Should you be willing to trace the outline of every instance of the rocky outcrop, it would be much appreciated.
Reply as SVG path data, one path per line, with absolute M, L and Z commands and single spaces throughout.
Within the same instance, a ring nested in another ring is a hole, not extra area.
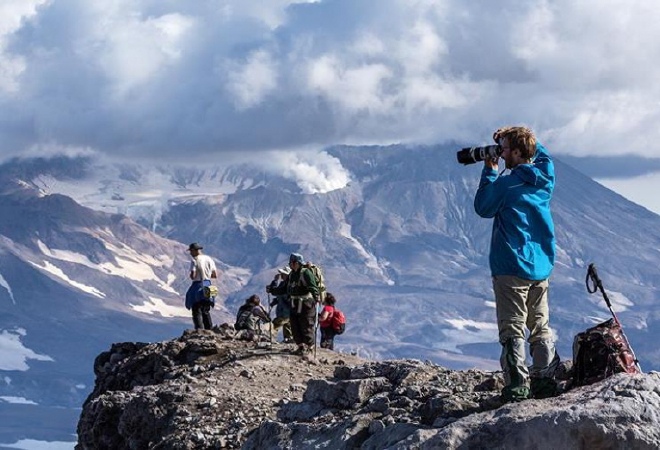
M 277 421 L 267 421 L 251 434 L 243 448 L 250 449 L 310 448 L 347 449 L 407 449 L 411 448 L 450 449 L 656 449 L 660 446 L 660 378 L 657 373 L 637 375 L 620 374 L 595 385 L 574 389 L 552 399 L 526 401 L 502 405 L 497 392 L 501 381 L 496 375 L 474 370 L 458 372 L 413 361 L 386 361 L 369 363 L 354 368 L 338 367 L 335 371 L 336 381 L 316 381 L 309 384 L 301 403 L 284 405 L 280 410 Z
M 118 343 L 95 360 L 96 388 L 84 405 L 78 428 L 79 449 L 138 449 L 151 448 L 184 449 L 226 448 L 267 449 L 306 448 L 350 449 L 466 448 L 607 449 L 648 449 L 660 447 L 660 378 L 659 374 L 617 375 L 595 385 L 573 389 L 555 398 L 502 405 L 498 394 L 503 382 L 499 373 L 476 370 L 456 371 L 415 360 L 389 361 L 367 361 L 351 356 L 319 349 L 316 359 L 293 356 L 286 345 L 237 341 L 226 327 L 207 332 L 187 332 L 178 339 L 154 344 Z
M 360 358 L 319 349 L 316 359 L 302 359 L 289 353 L 293 346 L 235 339 L 233 330 L 224 325 L 211 331 L 186 331 L 180 338 L 159 343 L 118 343 L 97 357 L 94 364 L 96 377 L 95 388 L 84 404 L 78 426 L 78 449 L 142 449 L 151 448 L 174 449 L 238 448 L 245 440 L 247 434 L 267 419 L 275 419 L 277 410 L 287 403 L 301 401 L 308 380 L 330 378 L 336 366 L 362 363 Z

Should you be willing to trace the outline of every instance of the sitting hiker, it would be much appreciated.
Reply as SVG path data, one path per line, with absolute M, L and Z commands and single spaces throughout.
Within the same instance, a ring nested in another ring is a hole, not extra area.
M 333 316 L 335 312 L 335 306 L 336 300 L 332 293 L 327 292 L 324 302 L 324 306 L 319 318 L 319 324 L 321 332 L 321 338 L 320 347 L 325 349 L 334 350 L 334 338 L 336 334 L 333 325 Z
M 289 298 L 286 294 L 276 295 L 270 304 L 271 307 L 276 305 L 276 316 L 273 322 L 274 331 L 273 329 L 274 336 L 276 336 L 280 327 L 282 328 L 283 334 L 283 343 L 294 343 L 290 320 L 290 314 L 291 310 Z M 278 269 L 278 271 L 270 285 L 266 288 L 268 293 L 272 289 L 276 289 L 281 288 L 280 291 L 285 293 L 286 289 L 286 285 L 291 269 L 287 266 Z
M 289 265 L 291 272 L 285 285 L 270 290 L 271 294 L 278 295 L 287 294 L 291 302 L 291 324 L 294 341 L 298 346 L 294 353 L 301 355 L 312 353 L 315 342 L 315 336 L 316 304 L 319 293 L 315 278 L 310 269 L 304 268 L 304 260 L 302 255 L 293 252 L 289 259 Z
M 242 338 L 249 340 L 254 340 L 255 337 L 261 334 L 260 322 L 270 322 L 270 318 L 264 309 L 261 305 L 259 296 L 255 294 L 249 297 L 239 309 L 234 327 L 238 331 L 244 331 Z

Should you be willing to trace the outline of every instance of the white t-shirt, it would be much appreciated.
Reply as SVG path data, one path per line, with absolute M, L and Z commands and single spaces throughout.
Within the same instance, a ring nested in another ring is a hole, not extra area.
M 212 272 L 216 271 L 216 267 L 214 262 L 212 258 L 204 254 L 200 254 L 191 261 L 190 266 L 190 271 L 193 272 L 193 276 L 192 280 L 197 281 L 210 280 Z

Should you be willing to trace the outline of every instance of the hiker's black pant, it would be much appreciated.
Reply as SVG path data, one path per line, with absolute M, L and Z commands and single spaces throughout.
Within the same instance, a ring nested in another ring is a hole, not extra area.
M 294 299 L 290 318 L 294 342 L 299 345 L 304 344 L 313 347 L 315 338 L 314 332 L 316 313 L 315 303 L 313 299 Z
M 334 350 L 334 344 L 335 330 L 331 327 L 320 327 L 321 333 L 321 338 L 320 347 L 332 350 Z
M 212 302 L 205 300 L 201 300 L 192 305 L 192 316 L 195 329 L 211 329 L 213 325 L 210 313 L 210 310 L 212 306 Z

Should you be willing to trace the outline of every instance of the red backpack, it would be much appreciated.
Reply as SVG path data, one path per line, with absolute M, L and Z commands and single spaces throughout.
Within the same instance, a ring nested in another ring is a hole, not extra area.
M 615 374 L 623 372 L 631 374 L 641 373 L 633 352 L 624 334 L 621 325 L 613 318 L 575 335 L 573 346 L 573 380 L 574 386 L 581 386 L 595 383 Z
M 336 334 L 341 334 L 345 332 L 346 319 L 344 313 L 338 309 L 334 307 L 334 311 L 331 319 L 332 327 Z
M 592 294 L 600 290 L 613 318 L 606 321 L 577 334 L 574 339 L 573 348 L 573 386 L 581 386 L 591 384 L 604 379 L 615 374 L 624 372 L 629 374 L 642 373 L 641 369 L 633 351 L 624 333 L 621 325 L 613 309 L 610 301 L 603 287 L 594 264 L 589 264 L 586 280 L 587 291 Z

